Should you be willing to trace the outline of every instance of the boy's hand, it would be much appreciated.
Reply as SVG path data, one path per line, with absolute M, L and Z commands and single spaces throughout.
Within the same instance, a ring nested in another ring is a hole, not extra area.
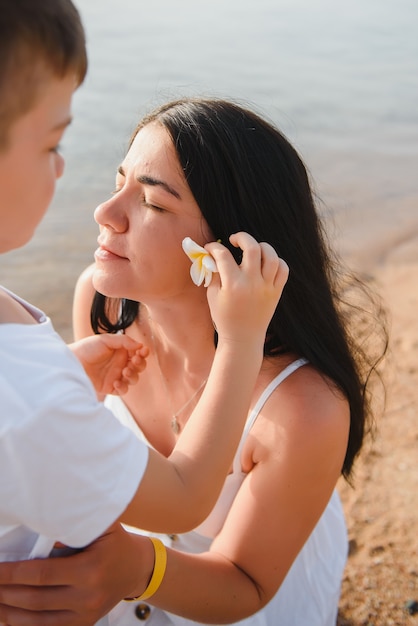
M 139 373 L 143 371 L 146 365 L 146 358 L 149 352 L 147 348 L 125 335 L 119 334 L 101 334 L 85 338 L 69 345 L 70 348 L 81 362 L 97 393 L 101 395 L 111 394 L 122 395 L 127 392 L 129 386 L 137 382 Z
M 240 232 L 230 236 L 230 242 L 243 251 L 242 263 L 238 265 L 228 250 L 218 242 L 206 243 L 205 248 L 214 259 L 219 273 L 213 273 L 211 284 L 207 287 L 207 295 L 213 321 L 220 338 L 235 341 L 247 341 L 251 338 L 259 339 L 260 335 L 264 337 L 289 275 L 289 269 L 284 260 L 280 259 L 271 245 L 264 242 L 259 243 L 248 233 Z

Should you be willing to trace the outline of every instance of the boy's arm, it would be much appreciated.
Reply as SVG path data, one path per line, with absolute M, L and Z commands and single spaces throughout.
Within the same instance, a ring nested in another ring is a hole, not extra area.
M 68 345 L 68 346 L 81 362 L 98 395 L 115 394 L 121 395 L 127 392 L 128 386 L 137 382 L 138 374 L 145 368 L 148 349 L 126 335 L 117 334 L 117 335 L 104 334 L 87 337 Z
M 255 382 L 262 362 L 265 333 L 288 277 L 288 266 L 277 257 L 272 247 L 265 243 L 258 244 L 248 233 L 231 235 L 231 242 L 243 250 L 243 260 L 239 266 L 225 247 L 217 243 L 209 243 L 206 247 L 215 260 L 220 274 L 214 274 L 207 293 L 212 316 L 218 332 L 218 343 L 212 368 L 205 389 L 168 460 L 151 449 L 148 465 L 135 496 L 121 517 L 124 522 L 157 532 L 183 532 L 199 524 L 212 509 L 233 459 L 248 411 Z

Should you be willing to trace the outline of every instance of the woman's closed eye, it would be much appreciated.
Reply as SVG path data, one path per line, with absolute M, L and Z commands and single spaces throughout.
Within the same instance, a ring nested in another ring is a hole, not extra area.
M 141 204 L 145 207 L 158 212 L 163 212 L 167 210 L 162 207 L 147 201 L 146 197 L 142 195 L 141 200 Z M 123 189 L 123 185 L 119 186 L 118 188 L 118 186 L 109 193 L 113 196 L 119 193 Z
M 145 197 L 142 199 L 142 203 L 145 207 L 158 212 L 165 212 L 166 209 L 154 204 L 147 201 Z

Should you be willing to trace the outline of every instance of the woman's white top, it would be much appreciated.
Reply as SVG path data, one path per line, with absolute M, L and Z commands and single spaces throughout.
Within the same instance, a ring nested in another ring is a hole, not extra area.
M 147 464 L 148 447 L 126 428 L 97 400 L 95 392 L 80 363 L 53 328 L 50 320 L 43 312 L 4 289 L 34 317 L 36 324 L 0 323 L 0 561 L 48 556 L 55 540 L 74 548 L 83 547 L 105 531 L 122 513 L 138 488 Z
M 253 616 L 235 623 L 244 626 L 335 626 L 336 622 L 342 577 L 347 557 L 348 542 L 344 514 L 338 494 L 334 491 L 320 519 L 293 564 L 277 593 L 267 605 Z M 265 402 L 280 383 L 297 369 L 307 362 L 300 358 L 283 370 L 264 390 L 248 417 L 241 441 L 233 462 L 233 471 L 227 477 L 222 491 L 214 508 L 206 520 L 193 531 L 172 537 L 150 533 L 162 539 L 166 545 L 184 552 L 197 553 L 209 550 L 212 540 L 221 529 L 234 499 L 246 475 L 241 469 L 241 454 L 245 441 Z M 135 616 L 136 603 L 120 602 L 107 617 L 99 622 L 100 626 L 133 626 L 141 620 L 152 626 L 198 626 L 198 623 L 152 607 L 146 621 Z M 106 400 L 106 404 L 124 424 L 130 428 L 141 440 L 146 441 L 145 437 L 121 398 L 110 395 Z

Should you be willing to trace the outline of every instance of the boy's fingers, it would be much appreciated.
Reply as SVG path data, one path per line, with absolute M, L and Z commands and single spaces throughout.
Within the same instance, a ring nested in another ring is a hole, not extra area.
M 261 253 L 261 270 L 263 278 L 267 282 L 271 282 L 276 287 L 283 287 L 287 281 L 289 273 L 289 268 L 286 262 L 278 256 L 276 252 L 272 246 L 265 242 L 260 243 Z
M 120 380 L 127 382 L 129 384 L 135 384 L 139 378 L 139 374 L 138 370 L 127 366 L 123 369 Z
M 241 266 L 242 270 L 249 272 L 258 272 L 262 263 L 262 253 L 261 246 L 253 236 L 245 232 L 240 232 L 230 235 L 230 243 L 243 251 Z
M 205 248 L 213 258 L 215 262 L 219 274 L 223 274 L 224 278 L 225 278 L 228 272 L 229 274 L 238 268 L 235 260 L 228 249 L 220 243 L 216 242 L 211 242 L 205 245 Z M 217 273 L 212 273 L 212 281 L 217 278 Z M 218 275 L 218 279 L 220 278 Z
M 266 242 L 260 242 L 261 262 L 261 272 L 263 277 L 265 281 L 273 283 L 276 277 L 279 268 L 280 260 L 272 246 Z
M 147 362 L 145 358 L 141 356 L 136 353 L 130 359 L 130 364 L 132 367 L 141 371 L 146 367 Z
M 243 231 L 231 234 L 229 239 L 231 244 L 244 250 L 244 248 L 248 248 L 252 246 L 258 246 L 258 243 L 254 237 L 248 233 Z
M 240 232 L 230 235 L 230 243 L 243 251 L 243 259 L 239 267 L 232 255 L 226 247 L 217 242 L 211 242 L 205 245 L 205 249 L 209 252 L 214 259 L 220 274 L 228 272 L 239 271 L 240 268 L 245 271 L 259 269 L 261 261 L 261 253 L 260 246 L 252 236 L 245 232 Z
M 283 289 L 288 279 L 289 275 L 289 267 L 283 259 L 279 258 L 279 265 L 274 281 L 274 286 Z
M 222 285 L 221 275 L 219 271 L 219 270 L 216 272 L 212 273 L 212 275 L 210 283 L 208 287 L 208 289 L 212 288 L 216 288 L 218 289 L 223 286 Z
M 230 240 L 231 244 L 241 249 L 243 253 L 242 261 L 240 266 L 237 265 L 233 257 L 227 249 L 221 244 L 217 242 L 211 242 L 205 245 L 205 249 L 212 255 L 218 268 L 219 274 L 213 274 L 212 279 L 214 285 L 219 285 L 222 281 L 222 275 L 226 276 L 228 271 L 241 270 L 249 274 L 261 272 L 262 278 L 267 282 L 272 284 L 276 287 L 283 287 L 287 280 L 289 272 L 289 268 L 284 260 L 279 258 L 275 250 L 269 243 L 265 242 L 258 243 L 251 235 L 245 232 L 238 232 L 230 236 Z

